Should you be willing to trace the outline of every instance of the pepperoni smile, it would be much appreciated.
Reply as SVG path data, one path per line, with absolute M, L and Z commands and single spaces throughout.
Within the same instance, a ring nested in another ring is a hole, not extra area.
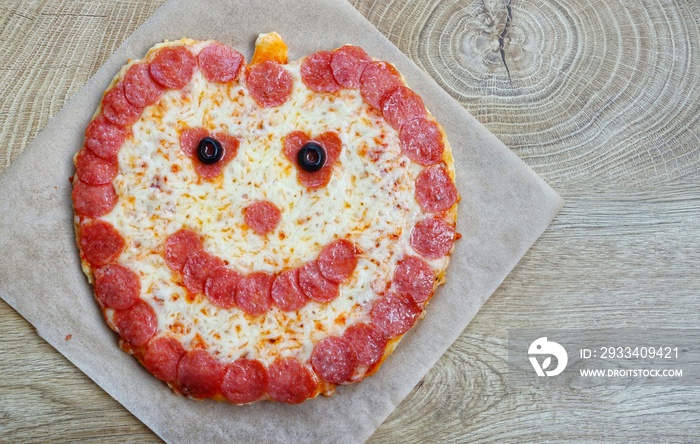
M 356 247 L 348 240 L 337 240 L 325 246 L 317 258 L 297 268 L 284 270 L 275 274 L 257 271 L 242 276 L 233 269 L 227 266 L 225 261 L 205 251 L 200 238 L 194 231 L 183 229 L 170 236 L 166 241 L 164 248 L 166 263 L 170 269 L 180 274 L 188 291 L 195 295 L 203 293 L 211 303 L 226 310 L 236 306 L 248 315 L 259 316 L 267 312 L 274 304 L 284 311 L 295 311 L 300 309 L 310 300 L 323 303 L 331 302 L 340 295 L 339 286 L 351 276 L 358 263 Z
M 318 51 L 291 68 L 274 58 L 247 65 L 240 53 L 218 42 L 177 42 L 156 49 L 143 60 L 132 64 L 103 97 L 99 113 L 85 130 L 85 144 L 76 156 L 72 196 L 82 262 L 91 273 L 96 296 L 108 325 L 120 335 L 120 347 L 135 355 L 148 371 L 167 383 L 176 391 L 194 398 L 214 398 L 240 404 L 266 399 L 297 404 L 320 393 L 332 392 L 334 385 L 357 382 L 374 372 L 393 347 L 390 345 L 417 322 L 445 272 L 447 257 L 458 235 L 455 233 L 455 204 L 460 199 L 452 177 L 455 175 L 446 162 L 445 135 L 425 107 L 420 96 L 405 86 L 393 64 L 373 60 L 360 47 L 344 46 L 333 51 Z M 215 100 L 252 107 L 251 115 L 278 116 L 244 129 L 227 113 L 228 120 L 217 120 L 206 112 L 155 133 L 173 132 L 143 144 L 154 152 L 137 152 L 141 115 L 159 115 L 168 109 L 163 103 L 189 103 L 192 85 L 215 84 L 218 99 L 207 96 L 207 106 L 219 105 Z M 287 125 L 277 114 L 301 88 L 318 102 L 352 98 L 354 118 L 360 115 L 391 133 L 388 142 L 386 134 L 364 133 L 346 122 L 317 123 L 323 116 Z M 256 175 L 248 180 L 264 191 L 246 197 L 255 188 L 242 180 L 241 165 L 256 165 L 235 157 L 252 156 L 256 146 L 242 135 L 272 127 L 278 131 L 262 142 L 277 163 L 265 166 L 285 180 L 283 190 L 293 196 L 294 202 L 267 200 L 265 192 L 271 187 Z M 195 185 L 208 192 L 186 198 L 204 206 L 194 208 L 192 217 L 181 217 L 183 203 L 174 198 L 162 205 L 169 209 L 156 218 L 148 211 L 161 207 L 150 201 L 137 208 L 135 194 L 170 198 L 168 193 L 189 192 Z M 279 249 L 284 263 L 259 261 L 258 250 L 264 249 L 269 239 L 295 248 Z M 323 163 L 312 167 L 299 165 L 301 149 L 323 149 Z M 240 251 L 216 250 L 223 241 L 211 234 L 226 226 Z M 293 224 L 286 221 L 293 205 L 304 198 L 309 206 L 328 198 L 314 213 L 299 204 Z M 126 214 L 141 223 L 141 218 L 150 219 L 135 241 L 132 226 L 118 218 Z M 272 321 L 285 333 L 273 339 L 253 329 Z M 312 214 L 337 211 L 318 232 Z M 131 190 L 121 176 L 133 174 L 146 181 Z M 252 345 L 235 342 L 241 329 L 251 329 Z M 363 207 L 350 229 L 351 201 Z M 167 167 L 144 173 L 157 156 Z M 120 160 L 120 148 L 129 146 L 130 163 Z M 187 179 L 185 192 L 166 182 Z M 298 335 L 292 345 L 284 344 L 287 331 Z M 223 201 L 233 188 L 235 206 Z M 350 161 L 369 171 L 355 174 Z M 236 339 L 219 346 L 217 341 L 229 335 Z M 213 204 L 229 205 L 232 209 L 228 214 Z M 208 151 L 201 151 L 201 140 L 209 140 Z M 215 328 L 193 326 L 218 321 Z M 302 333 L 290 328 L 304 322 Z M 396 201 L 369 198 L 388 195 Z M 143 263 L 132 263 L 134 257 L 145 258 Z M 214 214 L 209 220 L 197 212 Z M 251 255 L 257 262 L 243 264 Z M 295 234 L 307 230 L 312 236 Z

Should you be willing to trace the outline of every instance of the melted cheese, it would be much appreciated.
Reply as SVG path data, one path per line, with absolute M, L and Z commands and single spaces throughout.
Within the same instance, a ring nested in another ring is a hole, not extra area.
M 167 91 L 158 103 L 146 108 L 119 154 L 120 173 L 113 182 L 120 198 L 115 208 L 102 218 L 115 226 L 128 244 L 118 261 L 136 271 L 142 280 L 142 298 L 153 306 L 158 318 L 159 332 L 179 338 L 183 345 L 205 347 L 225 363 L 240 357 L 257 358 L 269 363 L 279 356 L 308 359 L 315 343 L 329 335 L 341 334 L 352 322 L 367 321 L 372 302 L 388 291 L 396 264 L 405 254 L 415 254 L 409 245 L 410 229 L 425 216 L 414 197 L 416 175 L 423 169 L 401 154 L 397 132 L 364 103 L 358 90 L 344 90 L 336 94 L 319 94 L 306 89 L 299 74 L 302 59 L 284 66 L 294 77 L 292 98 L 277 108 L 260 108 L 248 93 L 242 75 L 232 84 L 210 84 L 198 70 L 183 91 Z M 341 286 L 339 298 L 328 304 L 310 303 L 296 313 L 286 313 L 274 307 L 263 316 L 251 317 L 237 308 L 226 310 L 211 305 L 203 294 L 189 298 L 180 277 L 165 265 L 162 246 L 169 235 L 182 228 L 191 228 L 203 236 L 205 249 L 228 262 L 229 266 L 244 274 L 254 271 L 278 272 L 315 259 L 323 246 L 338 238 L 348 238 L 363 250 L 353 276 Z M 305 131 L 313 137 L 330 130 L 338 133 L 344 145 L 328 186 L 312 191 L 298 183 L 296 168 L 283 155 L 283 138 L 294 130 Z M 241 141 L 236 157 L 227 165 L 220 180 L 210 182 L 199 179 L 190 159 L 180 151 L 179 138 L 184 128 L 201 127 L 234 135 Z M 242 209 L 261 198 L 273 202 L 282 212 L 281 222 L 273 232 L 261 237 L 245 225 Z M 430 262 L 437 276 L 444 274 L 448 257 Z M 196 54 L 207 42 L 190 46 Z

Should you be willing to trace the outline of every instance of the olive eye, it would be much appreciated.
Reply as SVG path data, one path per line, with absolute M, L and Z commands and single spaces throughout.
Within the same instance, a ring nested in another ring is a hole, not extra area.
M 302 169 L 309 172 L 315 172 L 320 170 L 325 165 L 326 159 L 326 153 L 324 148 L 320 144 L 313 142 L 308 142 L 297 152 L 297 162 Z
M 202 163 L 207 165 L 215 163 L 220 160 L 223 156 L 223 148 L 219 141 L 211 137 L 205 137 L 200 140 L 197 150 L 197 155 L 199 159 Z

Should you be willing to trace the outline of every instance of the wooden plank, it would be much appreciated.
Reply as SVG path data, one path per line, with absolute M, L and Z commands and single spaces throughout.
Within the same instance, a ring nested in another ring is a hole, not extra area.
M 646 385 L 630 387 L 619 386 L 584 389 L 574 386 L 553 389 L 512 387 L 507 384 L 507 330 L 543 327 L 576 329 L 597 328 L 697 328 L 700 309 L 700 253 L 700 192 L 696 183 L 682 186 L 655 186 L 633 192 L 622 190 L 564 195 L 567 204 L 555 221 L 486 304 L 459 339 L 373 436 L 372 442 L 574 442 L 687 442 L 699 436 L 700 389 L 696 387 Z
M 575 441 L 602 442 L 691 442 L 700 438 L 700 390 L 696 387 L 619 387 L 582 390 L 573 386 L 554 391 L 508 387 L 506 370 L 507 330 L 542 325 L 571 328 L 604 327 L 697 328 L 700 303 L 700 70 L 692 63 L 700 58 L 697 3 L 685 1 L 636 0 L 613 4 L 594 0 L 548 3 L 519 2 L 485 1 L 424 1 L 352 0 L 354 6 L 562 194 L 567 203 L 563 211 L 488 302 L 460 338 L 375 434 L 371 442 L 520 442 Z M 0 170 L 8 164 L 124 39 L 162 2 L 158 1 L 9 1 L 0 5 L 0 36 L 7 50 L 0 53 Z M 27 322 L 5 304 L 0 302 L 0 441 L 19 442 L 91 440 L 95 442 L 159 442 L 155 435 L 41 339 Z

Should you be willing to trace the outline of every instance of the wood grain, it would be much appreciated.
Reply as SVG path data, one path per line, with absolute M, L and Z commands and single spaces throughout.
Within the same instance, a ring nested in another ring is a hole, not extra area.
M 615 387 L 584 390 L 575 386 L 556 389 L 511 387 L 506 383 L 508 329 L 547 327 L 579 329 L 592 328 L 697 328 L 700 309 L 700 254 L 700 195 L 697 185 L 669 186 L 661 185 L 628 192 L 619 190 L 564 195 L 567 204 L 548 231 L 542 236 L 446 354 L 374 435 L 372 442 L 579 442 L 691 442 L 700 437 L 700 390 L 696 387 Z
M 395 44 L 522 158 L 556 188 L 574 183 L 611 183 L 630 185 L 673 181 L 696 173 L 700 164 L 698 125 L 700 121 L 700 71 L 697 66 L 700 32 L 697 19 L 700 7 L 697 1 L 634 0 L 625 2 L 585 1 L 529 2 L 504 0 L 442 0 L 418 2 L 382 1 L 352 3 Z
M 700 58 L 700 4 L 695 0 L 635 0 L 620 2 L 558 0 L 554 2 L 436 0 L 428 1 L 352 0 L 352 4 L 400 48 L 563 195 L 567 202 L 562 212 L 487 303 L 458 340 L 375 434 L 370 442 L 697 442 L 700 438 L 700 390 L 696 387 L 620 387 L 589 389 L 566 387 L 556 390 L 512 388 L 507 382 L 507 330 L 543 325 L 561 328 L 619 327 L 654 328 L 697 328 L 700 310 L 700 75 L 697 62 Z M 0 169 L 6 166 L 130 33 L 155 10 L 161 1 L 4 0 L 0 5 L 0 37 L 8 50 L 0 53 Z M 159 442 L 157 437 L 39 337 L 27 322 L 4 303 L 0 307 L 0 442 L 87 441 L 102 442 Z

